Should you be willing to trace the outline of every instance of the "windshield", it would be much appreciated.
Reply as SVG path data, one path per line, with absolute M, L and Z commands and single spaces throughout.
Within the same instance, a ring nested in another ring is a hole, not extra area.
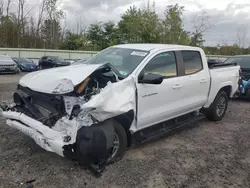
M 58 56 L 50 56 L 47 58 L 53 60 L 51 61 L 59 62 L 63 62 L 64 60 L 64 59 Z
M 110 63 L 122 76 L 126 77 L 134 71 L 135 69 L 149 53 L 148 51 L 136 50 L 132 49 L 120 48 L 116 48 L 112 47 L 102 51 L 96 55 L 92 58 L 86 61 L 86 64 L 103 64 Z
M 237 57 L 232 57 L 226 60 L 225 63 L 236 63 L 242 68 L 249 68 L 250 70 L 250 56 L 239 56 Z
M 31 60 L 23 58 L 13 58 L 16 59 L 18 63 L 27 64 L 33 64 L 33 62 Z

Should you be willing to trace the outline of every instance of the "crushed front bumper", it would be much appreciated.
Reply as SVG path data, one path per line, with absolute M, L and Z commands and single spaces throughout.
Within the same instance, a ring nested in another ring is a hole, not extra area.
M 39 146 L 48 151 L 56 153 L 61 156 L 65 156 L 63 154 L 63 147 L 66 143 L 64 141 L 64 135 L 60 132 L 51 129 L 40 122 L 31 118 L 28 116 L 22 113 L 10 111 L 2 111 L 0 110 L 2 114 L 7 120 L 6 122 L 9 126 L 19 130 L 20 131 L 26 135 L 32 138 Z

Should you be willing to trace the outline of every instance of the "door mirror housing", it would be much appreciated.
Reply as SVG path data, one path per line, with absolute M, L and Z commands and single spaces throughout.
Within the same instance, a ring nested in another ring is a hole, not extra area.
M 163 82 L 164 76 L 156 74 L 150 73 L 145 75 L 140 75 L 138 81 L 139 83 L 150 84 L 161 84 Z

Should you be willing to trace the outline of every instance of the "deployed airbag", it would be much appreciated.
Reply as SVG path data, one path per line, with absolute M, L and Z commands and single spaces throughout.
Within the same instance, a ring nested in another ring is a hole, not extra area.
M 129 78 L 116 83 L 109 83 L 101 92 L 101 93 L 92 97 L 91 100 L 81 106 L 82 109 L 94 109 L 93 111 L 89 111 L 89 115 L 90 113 L 94 118 L 100 122 L 127 112 L 134 109 L 135 107 L 135 86 L 133 78 Z

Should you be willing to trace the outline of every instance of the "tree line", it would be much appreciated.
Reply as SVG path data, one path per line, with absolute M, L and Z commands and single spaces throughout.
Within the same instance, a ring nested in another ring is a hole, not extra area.
M 161 19 L 155 10 L 155 4 L 148 1 L 144 8 L 140 8 L 133 6 L 128 9 L 122 14 L 118 24 L 111 20 L 106 22 L 95 22 L 86 27 L 81 28 L 80 30 L 74 31 L 66 26 L 61 24 L 66 17 L 64 11 L 58 7 L 59 0 L 41 0 L 39 6 L 38 14 L 34 16 L 32 8 L 28 8 L 27 0 L 7 0 L 7 4 L 0 0 L 0 47 L 21 48 L 40 48 L 53 49 L 76 50 L 91 50 L 98 51 L 112 45 L 126 43 L 152 43 L 179 44 L 203 47 L 206 53 L 213 55 L 229 55 L 250 53 L 249 49 L 239 45 L 228 46 L 228 45 L 212 47 L 204 47 L 204 33 L 213 27 L 206 12 L 202 11 L 193 16 L 193 20 L 191 21 L 192 31 L 185 30 L 183 20 L 183 14 L 186 8 L 178 4 L 170 5 L 166 5 L 164 15 Z M 240 32 L 239 39 L 243 42 L 244 33 Z M 13 4 L 17 5 L 14 10 L 11 8 Z M 76 23 L 79 25 L 85 23 Z
M 175 44 L 198 46 L 202 46 L 204 41 L 203 34 L 210 26 L 209 20 L 205 12 L 201 14 L 194 16 L 198 21 L 194 20 L 193 25 L 193 30 L 192 32 L 184 30 L 183 15 L 185 7 L 177 4 L 173 5 L 167 5 L 164 14 L 164 18 L 159 18 L 159 15 L 155 11 L 155 5 L 149 3 L 143 8 L 139 8 L 135 6 L 131 7 L 122 14 L 120 21 L 116 23 L 112 21 L 104 22 L 97 22 L 90 25 L 87 30 L 84 30 L 79 33 L 74 33 L 67 31 L 62 44 L 60 48 L 64 49 L 77 50 L 81 49 L 100 50 L 112 45 L 126 43 L 152 43 Z

